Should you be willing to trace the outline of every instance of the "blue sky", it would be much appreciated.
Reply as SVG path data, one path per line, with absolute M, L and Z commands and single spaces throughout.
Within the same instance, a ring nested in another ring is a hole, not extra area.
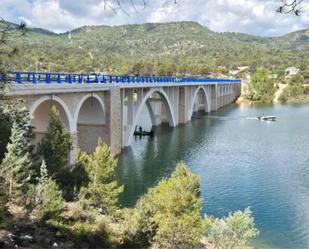
M 303 14 L 299 17 L 291 15 L 283 15 L 275 12 L 276 8 L 280 4 L 280 0 L 178 0 L 176 5 L 173 0 L 146 0 L 146 6 L 143 5 L 143 0 L 133 0 L 135 5 L 129 4 L 130 0 L 122 0 L 123 4 L 123 11 L 113 4 L 113 0 L 108 0 L 107 6 L 103 0 L 0 0 L 0 16 L 12 22 L 19 22 L 23 19 L 30 26 L 43 28 L 57 32 L 64 32 L 85 25 L 114 25 L 153 22 L 188 21 L 196 21 L 214 31 L 221 32 L 227 31 L 234 32 L 242 32 L 256 35 L 269 36 L 279 36 L 297 30 L 309 28 L 309 0 L 306 0 L 302 6 Z

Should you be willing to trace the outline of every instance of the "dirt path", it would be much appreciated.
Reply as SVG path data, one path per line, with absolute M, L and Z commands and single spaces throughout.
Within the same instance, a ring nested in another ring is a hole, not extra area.
M 273 103 L 279 103 L 279 99 L 284 90 L 287 86 L 289 84 L 279 84 L 279 89 L 275 92 L 274 96 Z

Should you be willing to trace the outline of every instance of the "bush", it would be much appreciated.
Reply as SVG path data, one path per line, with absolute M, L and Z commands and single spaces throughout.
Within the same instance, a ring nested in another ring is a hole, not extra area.
M 50 120 L 47 134 L 46 134 L 39 145 L 38 151 L 45 161 L 46 162 L 49 175 L 54 179 L 61 185 L 67 185 L 68 177 L 64 178 L 62 172 L 65 171 L 68 165 L 69 152 L 70 152 L 72 144 L 71 138 L 69 132 L 65 128 L 61 120 L 59 112 L 54 105 L 50 110 Z
M 299 73 L 295 75 L 291 78 L 290 83 L 290 85 L 294 86 L 297 85 L 301 86 L 302 85 L 305 83 L 304 76 Z
M 280 99 L 278 99 L 280 103 L 286 103 L 288 100 L 288 96 L 287 98 L 286 94 L 282 93 L 279 98 Z
M 295 98 L 301 95 L 308 94 L 308 87 L 305 87 L 301 85 L 288 85 L 284 90 L 279 99 L 280 102 L 283 103 L 287 102 L 290 98 Z
M 89 181 L 88 185 L 86 187 L 82 187 L 79 195 L 80 201 L 84 201 L 86 203 L 90 206 L 100 209 L 103 213 L 110 213 L 117 209 L 118 198 L 119 194 L 123 191 L 123 187 L 118 185 L 116 174 L 117 163 L 117 159 L 111 154 L 110 148 L 99 139 L 97 148 L 93 153 L 89 154 L 81 152 L 79 156 L 79 161 L 81 165 L 83 165 L 88 175 Z
M 56 182 L 49 177 L 45 161 L 43 161 L 41 167 L 40 171 L 41 173 L 38 185 L 36 186 L 35 197 L 35 202 L 34 204 L 35 208 L 33 214 L 36 219 L 43 220 L 47 220 L 52 218 L 57 219 L 59 216 L 64 206 L 64 202 L 62 198 L 62 193 L 58 186 Z
M 3 186 L 5 193 L 9 198 L 13 202 L 18 205 L 24 205 L 28 195 L 27 196 L 28 192 L 31 188 L 31 181 L 34 175 L 34 169 L 32 161 L 32 154 L 31 156 L 32 148 L 31 142 L 32 132 L 32 128 L 30 125 L 30 118 L 27 110 L 24 109 L 20 111 L 19 119 L 16 118 L 14 121 L 11 132 L 10 141 L 7 146 L 7 152 L 0 168 L 0 172 L 2 179 Z
M 0 165 L 5 155 L 7 144 L 8 144 L 10 140 L 11 130 L 11 124 L 9 115 L 0 107 L 0 147 Z
M 247 245 L 250 240 L 258 236 L 259 232 L 255 226 L 254 219 L 253 219 L 251 210 L 248 207 L 244 212 L 240 211 L 237 211 L 233 213 L 230 213 L 228 217 L 220 219 L 214 219 L 211 224 L 207 234 L 208 237 L 216 249 L 231 249 L 243 247 Z
M 9 212 L 8 212 L 6 207 L 5 205 L 7 201 L 6 197 L 1 193 L 0 196 L 0 229 L 4 229 L 8 226 L 9 220 Z M 1 185 L 0 187 L 2 187 Z
M 148 190 L 147 194 L 139 200 L 135 209 L 137 220 L 137 233 L 134 237 L 144 245 L 151 244 L 156 248 L 194 248 L 200 243 L 202 230 L 202 225 L 200 216 L 201 206 L 201 201 L 199 197 L 200 192 L 199 178 L 190 172 L 183 163 L 177 165 L 175 171 L 170 178 L 161 180 L 157 186 Z
M 114 241 L 118 244 L 119 248 L 121 246 L 132 248 L 138 247 L 141 243 L 139 242 L 141 242 L 137 237 L 138 232 L 139 234 L 139 227 L 137 214 L 135 209 L 128 208 L 124 208 L 119 210 L 114 214 L 115 221 L 117 222 L 118 226 L 114 227 L 113 232 L 114 237 Z
M 268 72 L 264 69 L 259 69 L 253 74 L 252 79 L 252 85 L 254 89 L 254 91 L 253 100 L 257 100 L 265 102 L 271 102 L 274 92 L 275 89 L 273 80 L 269 78 Z

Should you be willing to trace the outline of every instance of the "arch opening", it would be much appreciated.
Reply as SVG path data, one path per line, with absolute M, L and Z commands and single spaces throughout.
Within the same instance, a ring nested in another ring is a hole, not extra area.
M 106 123 L 104 108 L 103 103 L 101 102 L 99 97 L 95 96 L 86 96 L 81 102 L 77 111 L 76 117 L 77 139 L 77 143 L 80 149 L 84 151 L 89 153 L 94 151 L 97 145 L 98 139 L 101 138 L 105 142 L 107 142 L 108 134 L 107 130 Z
M 144 131 L 150 131 L 154 129 L 154 127 L 159 126 L 163 124 L 167 124 L 172 127 L 176 126 L 172 108 L 171 104 L 166 93 L 162 90 L 155 89 L 149 91 L 142 99 L 138 99 L 140 95 L 135 91 L 133 95 L 133 100 L 134 104 L 125 103 L 127 111 L 126 124 L 124 128 L 124 146 L 130 146 L 132 142 L 134 134 L 135 129 L 141 126 Z M 130 113 L 132 116 L 132 110 L 129 109 L 135 109 L 135 113 L 133 110 L 133 118 L 130 119 Z M 129 100 L 125 102 L 130 102 Z
M 205 115 L 208 111 L 209 113 L 209 108 L 207 98 L 207 94 L 204 88 L 203 87 L 199 87 L 196 91 L 194 96 L 193 98 L 191 110 L 191 118 L 197 117 L 203 115 Z
M 164 95 L 161 94 L 163 93 L 157 92 L 153 92 L 148 98 L 145 103 L 146 105 L 143 106 L 144 110 L 146 109 L 147 110 L 151 120 L 151 124 L 153 128 L 162 124 L 169 124 L 172 126 L 173 121 L 169 111 L 169 107 Z M 139 115 L 138 119 L 137 120 L 137 124 L 139 123 L 142 115 Z
M 65 107 L 57 101 L 52 99 L 47 99 L 45 100 L 40 101 L 36 104 L 30 110 L 31 120 L 31 124 L 34 128 L 35 137 L 34 139 L 34 143 L 39 143 L 41 140 L 45 135 L 47 133 L 50 119 L 49 113 L 51 106 L 55 106 L 59 112 L 60 116 L 61 119 L 65 127 L 69 132 L 70 130 L 70 115 L 67 111 Z

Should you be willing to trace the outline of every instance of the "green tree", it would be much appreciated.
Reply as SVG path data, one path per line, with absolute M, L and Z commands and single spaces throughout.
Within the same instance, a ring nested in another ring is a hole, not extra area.
M 38 183 L 36 187 L 35 196 L 35 201 L 34 205 L 35 207 L 33 213 L 36 218 L 40 220 L 46 220 L 52 218 L 58 218 L 59 215 L 64 206 L 64 202 L 62 197 L 62 193 L 57 184 L 53 179 L 49 176 L 47 167 L 44 159 L 40 168 L 40 175 Z
M 63 179 L 62 174 L 66 169 L 68 165 L 69 153 L 71 149 L 72 145 L 71 137 L 69 133 L 65 128 L 61 120 L 59 112 L 55 106 L 52 106 L 50 110 L 50 118 L 48 130 L 47 134 L 44 137 L 39 145 L 38 151 L 45 161 L 50 175 L 54 179 L 59 183 L 66 184 L 67 179 Z
M 99 139 L 97 148 L 93 153 L 89 154 L 84 152 L 80 152 L 79 161 L 85 168 L 89 178 L 89 182 L 87 186 L 82 188 L 80 192 L 80 199 L 86 202 L 90 205 L 100 209 L 106 213 L 110 213 L 117 208 L 118 196 L 123 190 L 123 186 L 119 186 L 116 176 L 117 160 L 111 153 L 110 148 Z
M 0 196 L 0 229 L 5 229 L 9 222 L 9 213 L 8 213 L 6 205 L 7 201 L 7 197 L 3 190 L 5 189 L 4 184 L 4 182 L 0 180 L 0 191 L 1 189 Z
M 255 226 L 254 219 L 251 211 L 248 207 L 244 212 L 240 211 L 237 211 L 233 213 L 230 213 L 228 217 L 220 219 L 215 219 L 210 222 L 209 230 L 207 236 L 217 249 L 227 249 L 242 248 L 247 245 L 250 240 L 258 236 L 259 232 Z
M 157 186 L 148 190 L 147 194 L 138 201 L 136 208 L 136 213 L 138 230 L 137 239 L 145 244 L 149 243 L 158 248 L 195 248 L 200 243 L 202 231 L 202 224 L 200 215 L 201 207 L 199 178 L 190 172 L 184 164 L 180 162 L 177 166 L 175 171 L 170 178 L 161 180 Z
M 1 105 L 0 110 L 0 151 L 0 165 L 4 157 L 6 151 L 7 145 L 8 144 L 10 140 L 11 130 L 11 126 L 10 117 Z
M 252 85 L 254 89 L 254 93 L 253 98 L 255 100 L 260 100 L 266 102 L 270 99 L 272 99 L 274 92 L 274 85 L 273 81 L 269 78 L 268 73 L 265 69 L 259 69 L 253 74 L 252 79 Z
M 33 164 L 31 158 L 31 148 L 32 128 L 30 124 L 30 117 L 27 110 L 23 109 L 18 117 L 14 121 L 11 132 L 10 142 L 7 146 L 7 152 L 1 166 L 1 174 L 6 193 L 11 200 L 17 203 L 21 203 L 25 198 L 30 186 L 30 182 L 34 173 Z

